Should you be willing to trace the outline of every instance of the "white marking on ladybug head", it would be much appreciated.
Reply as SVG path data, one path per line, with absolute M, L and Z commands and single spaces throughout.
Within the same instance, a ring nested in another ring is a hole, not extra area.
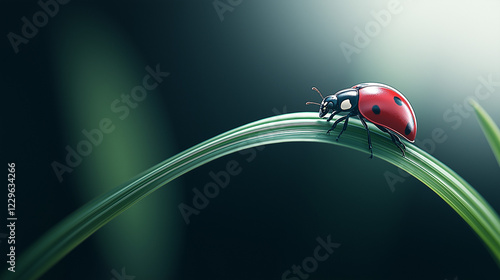
M 341 104 L 341 106 L 340 106 L 342 110 L 347 110 L 351 109 L 352 105 L 349 99 L 344 100 Z

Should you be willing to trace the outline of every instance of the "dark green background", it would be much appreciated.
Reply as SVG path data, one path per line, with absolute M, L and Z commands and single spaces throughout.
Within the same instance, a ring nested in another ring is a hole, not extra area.
M 445 132 L 447 138 L 430 151 L 474 186 L 496 210 L 500 211 L 499 168 L 474 116 L 465 110 L 462 116 L 453 109 L 473 95 L 481 77 L 500 83 L 500 4 L 496 1 L 399 1 L 400 10 L 348 63 L 339 45 L 343 42 L 354 45 L 355 28 L 365 29 L 374 19 L 372 13 L 387 9 L 389 1 L 242 1 L 220 18 L 211 1 L 71 1 L 60 9 L 16 55 L 6 35 L 10 32 L 21 34 L 23 15 L 30 19 L 41 9 L 36 1 L 2 1 L 2 89 L 3 105 L 2 161 L 16 163 L 17 255 L 56 223 L 89 200 L 167 158 L 213 136 L 249 122 L 285 112 L 317 111 L 304 103 L 320 99 L 310 88 L 315 85 L 326 95 L 362 82 L 383 82 L 400 90 L 411 102 L 418 118 L 418 144 L 427 143 L 436 129 Z M 366 154 L 333 145 L 290 143 L 266 146 L 248 163 L 249 154 L 232 154 L 198 168 L 160 189 L 95 233 L 48 272 L 42 279 L 112 279 L 114 269 L 142 279 L 281 279 L 283 272 L 312 254 L 320 236 L 342 245 L 310 275 L 310 279 L 499 279 L 500 272 L 484 245 L 470 228 L 443 200 L 414 178 L 406 178 L 391 188 L 383 174 L 399 174 L 396 168 L 378 159 L 375 145 L 373 161 Z M 95 129 L 102 118 L 110 118 L 116 128 L 59 183 L 50 163 L 64 163 L 66 145 L 75 148 L 78 142 L 85 139 L 81 131 Z M 186 225 L 179 211 L 180 202 L 192 206 L 193 188 L 201 189 L 212 180 L 208 173 L 221 171 L 231 159 L 239 163 L 241 174 L 231 177 L 229 185 Z M 156 67 L 171 74 L 123 120 L 109 108 L 112 102 L 142 82 L 146 66 Z M 500 124 L 500 85 L 495 85 L 480 103 Z M 8 249 L 4 238 L 0 244 L 2 261 Z

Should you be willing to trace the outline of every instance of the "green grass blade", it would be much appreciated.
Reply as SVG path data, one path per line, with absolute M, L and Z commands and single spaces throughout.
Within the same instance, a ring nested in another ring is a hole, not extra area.
M 500 129 L 496 125 L 492 119 L 482 107 L 475 101 L 471 100 L 470 102 L 475 110 L 478 120 L 483 131 L 494 154 L 496 158 L 500 167 Z
M 2 279 L 36 279 L 98 229 L 131 206 L 160 187 L 189 171 L 208 162 L 228 154 L 255 146 L 287 142 L 313 142 L 333 144 L 348 147 L 368 154 L 366 132 L 359 120 L 351 119 L 347 130 L 339 142 L 335 141 L 336 136 L 325 133 L 331 124 L 317 117 L 317 113 L 293 113 L 268 118 L 245 125 L 214 137 L 174 156 L 144 172 L 129 182 L 99 197 L 77 210 L 54 227 L 34 244 L 17 262 L 16 273 L 6 273 Z M 463 179 L 442 163 L 414 145 L 407 144 L 407 151 L 405 159 L 388 137 L 370 124 L 375 156 L 383 159 L 403 169 L 424 183 L 448 203 L 472 228 L 486 244 L 495 260 L 500 264 L 500 219 L 487 202 Z

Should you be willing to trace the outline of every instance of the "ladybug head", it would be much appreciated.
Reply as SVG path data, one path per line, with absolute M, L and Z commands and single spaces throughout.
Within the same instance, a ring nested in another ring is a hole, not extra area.
M 313 90 L 319 93 L 319 94 L 323 100 L 322 100 L 321 104 L 314 102 L 308 102 L 306 103 L 307 105 L 312 104 L 318 105 L 320 106 L 319 113 L 319 117 L 321 118 L 325 116 L 330 110 L 334 111 L 337 105 L 337 96 L 335 95 L 330 95 L 326 97 L 325 98 L 315 86 L 311 89 Z
M 320 106 L 319 113 L 319 117 L 321 118 L 331 111 L 334 111 L 334 107 L 335 109 L 337 105 L 337 96 L 335 95 L 330 95 L 326 97 L 325 97 L 321 103 Z

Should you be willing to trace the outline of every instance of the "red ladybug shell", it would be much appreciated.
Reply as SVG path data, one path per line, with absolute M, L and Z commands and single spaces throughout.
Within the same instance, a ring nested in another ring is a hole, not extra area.
M 371 83 L 367 83 L 352 87 L 358 89 L 359 97 L 358 108 L 363 117 L 375 124 L 390 130 L 398 134 L 410 142 L 414 142 L 416 136 L 417 126 L 415 114 L 408 100 L 399 92 L 395 89 L 386 85 Z

